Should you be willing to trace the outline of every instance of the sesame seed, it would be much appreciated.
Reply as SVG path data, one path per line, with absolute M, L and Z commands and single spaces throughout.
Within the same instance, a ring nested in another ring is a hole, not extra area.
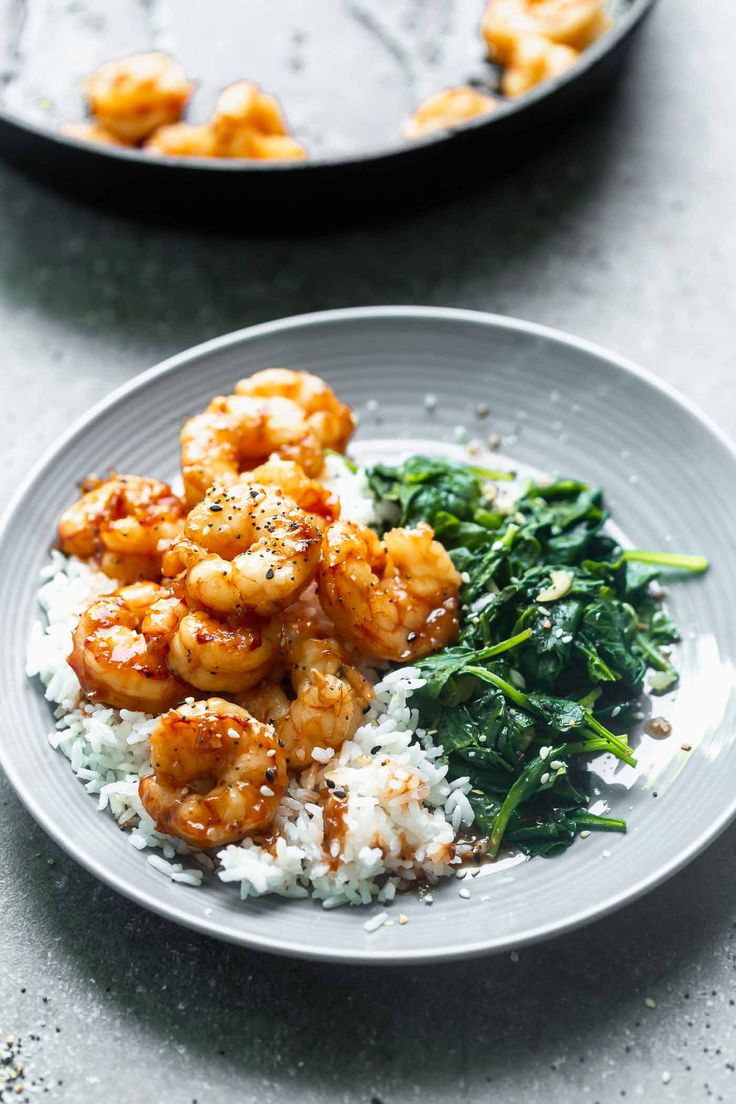
M 260 792 L 263 796 L 268 797 L 274 797 L 274 791 L 269 787 L 263 784 L 260 788 Z
M 589 837 L 591 834 L 590 830 L 584 830 L 579 833 L 581 839 L 585 839 Z
M 651 1009 L 656 1008 L 656 1002 L 651 996 L 647 996 L 644 1001 L 645 1006 Z
M 471 897 L 470 891 L 464 887 L 459 890 L 459 895 L 461 898 L 468 899 Z
M 549 782 L 550 778 L 549 772 L 545 772 L 541 775 L 540 782 L 543 785 Z
M 399 914 L 398 921 L 400 925 L 404 925 L 408 923 L 409 919 L 407 915 L 403 914 Z
M 427 392 L 424 397 L 424 405 L 427 410 L 434 410 L 437 405 L 437 397 L 435 394 Z
M 546 760 L 550 754 L 552 750 L 550 746 L 542 746 L 539 751 L 539 759 Z
M 661 1077 L 663 1084 L 667 1085 L 671 1080 L 671 1072 L 665 1069 L 662 1073 Z
M 514 963 L 518 963 L 520 958 L 519 952 L 513 949 L 510 953 L 510 960 Z
M 610 857 L 611 853 L 611 851 L 607 849 L 605 849 L 602 853 L 602 857 L 606 858 Z

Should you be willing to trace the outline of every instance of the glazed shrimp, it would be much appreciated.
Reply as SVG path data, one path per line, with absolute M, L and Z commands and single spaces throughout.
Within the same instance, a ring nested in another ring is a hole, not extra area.
M 461 580 L 445 548 L 435 540 L 433 530 L 425 522 L 412 529 L 393 529 L 380 541 L 373 531 L 349 522 L 339 521 L 328 529 L 324 537 L 322 557 L 318 574 L 318 591 L 324 611 L 334 622 L 339 632 L 347 637 L 361 650 L 378 658 L 396 661 L 408 661 L 428 654 L 454 640 L 458 630 L 458 592 Z
M 192 506 L 200 501 L 211 485 L 235 483 L 243 471 L 262 463 L 275 453 L 285 459 L 297 461 L 309 476 L 319 474 L 324 464 L 322 443 L 311 426 L 304 411 L 296 402 L 280 397 L 252 397 L 233 395 L 213 397 L 206 411 L 186 421 L 181 432 L 181 466 L 187 501 Z
M 184 569 L 186 592 L 191 602 L 222 613 L 234 613 L 247 609 L 268 618 L 291 603 L 314 577 L 319 559 L 321 536 L 306 514 L 277 490 L 250 483 L 241 482 L 226 488 L 215 486 L 189 514 L 183 535 L 164 556 L 164 570 L 167 575 L 176 575 Z
M 243 709 L 222 699 L 214 697 L 169 711 L 158 720 L 150 738 L 150 754 L 153 773 L 142 778 L 139 784 L 139 797 L 159 831 L 179 837 L 194 847 L 203 848 L 222 846 L 266 829 L 272 821 L 287 781 L 285 755 L 271 728 L 255 719 Z
M 90 698 L 114 707 L 153 713 L 167 709 L 190 693 L 190 688 L 171 672 L 166 662 L 169 644 L 171 594 L 166 589 L 152 582 L 139 582 L 97 599 L 83 612 L 73 633 L 72 648 L 68 661 L 77 675 L 83 692 Z
M 340 402 L 331 388 L 320 378 L 306 371 L 295 371 L 283 368 L 272 368 L 260 371 L 238 382 L 235 388 L 236 394 L 244 396 L 279 397 L 295 402 L 306 414 L 310 427 L 317 436 L 323 447 L 343 453 L 356 427 L 356 420 L 351 408 Z
M 288 649 L 286 657 L 294 700 L 290 700 L 282 688 L 272 683 L 262 685 L 240 699 L 253 715 L 273 725 L 279 739 L 285 745 L 289 768 L 300 769 L 312 762 L 312 750 L 317 747 L 337 749 L 354 734 L 367 707 L 374 697 L 372 685 L 353 667 L 348 664 L 345 650 L 336 639 L 305 639 L 294 642 Z
M 193 87 L 180 65 L 168 55 L 157 52 L 136 54 L 104 63 L 86 79 L 86 92 L 91 113 L 103 128 L 125 143 L 134 144 L 142 141 L 158 127 L 178 122 Z
M 168 485 L 153 479 L 112 473 L 107 480 L 88 479 L 82 484 L 83 496 L 64 512 L 59 524 L 59 546 L 64 553 L 84 559 L 94 558 L 107 575 L 125 584 L 144 579 L 159 580 L 161 573 L 161 555 L 167 546 L 182 530 L 186 513 L 185 506 Z
M 327 525 L 338 519 L 340 512 L 340 501 L 336 494 L 323 486 L 317 480 L 309 478 L 298 463 L 275 456 L 263 464 L 242 476 L 243 480 L 276 488 L 295 502 L 309 516 L 311 521 L 321 530 Z
M 281 623 L 278 618 L 265 619 L 249 612 L 234 619 L 221 619 L 203 610 L 189 610 L 181 601 L 175 614 L 177 624 L 171 633 L 168 660 L 169 669 L 176 675 L 198 689 L 206 692 L 239 693 L 257 684 L 271 671 L 279 658 Z

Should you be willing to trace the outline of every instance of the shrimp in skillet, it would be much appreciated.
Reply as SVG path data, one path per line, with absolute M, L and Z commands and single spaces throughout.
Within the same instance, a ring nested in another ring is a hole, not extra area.
M 172 710 L 159 719 L 151 735 L 150 754 L 153 773 L 142 778 L 139 784 L 140 799 L 159 831 L 179 837 L 194 847 L 204 848 L 221 846 L 268 829 L 287 784 L 285 755 L 271 727 L 260 722 L 238 706 L 219 698 L 211 698 Z
M 299 160 L 306 158 L 306 149 L 288 133 L 286 121 L 277 99 L 261 90 L 257 84 L 248 80 L 240 80 L 225 88 L 219 96 L 209 126 L 214 140 L 214 156 L 272 160 Z
M 183 528 L 186 511 L 185 506 L 168 485 L 154 479 L 112 473 L 107 480 L 88 479 L 82 484 L 83 496 L 65 511 L 59 523 L 59 546 L 64 553 L 84 559 L 96 559 L 105 574 L 125 584 L 144 579 L 159 580 L 161 573 L 161 557 L 164 550 Z
M 135 144 L 142 141 L 159 127 L 178 122 L 193 87 L 179 64 L 166 54 L 154 52 L 136 54 L 105 62 L 86 79 L 86 92 L 91 112 L 99 125 L 124 143 Z
M 188 516 L 183 535 L 167 552 L 164 561 L 165 574 L 174 576 L 185 570 L 185 588 L 190 602 L 223 613 L 239 613 L 247 608 L 264 617 L 270 617 L 291 603 L 314 577 L 319 559 L 321 538 L 318 529 L 295 503 L 277 490 L 245 481 L 226 487 L 214 486 Z
M 350 407 L 340 402 L 331 388 L 320 378 L 306 371 L 298 371 L 282 368 L 271 368 L 257 372 L 236 384 L 235 390 L 237 395 L 256 397 L 279 397 L 294 402 L 302 408 L 307 417 L 308 424 L 324 447 L 343 453 L 356 427 L 356 419 Z
M 274 453 L 285 459 L 297 461 L 309 476 L 318 474 L 324 465 L 322 444 L 301 406 L 287 398 L 232 395 L 213 397 L 205 412 L 186 420 L 181 432 L 181 464 L 187 502 L 191 507 L 199 502 L 213 483 L 224 485 L 236 482 L 243 472 L 264 462 Z
M 276 683 L 266 683 L 243 696 L 240 700 L 254 716 L 273 725 L 280 740 L 285 745 L 289 768 L 299 770 L 312 762 L 312 750 L 317 747 L 337 749 L 354 734 L 367 707 L 374 697 L 373 687 L 354 667 L 348 664 L 346 651 L 336 639 L 302 639 L 289 646 L 286 655 L 293 700 Z
M 610 28 L 611 20 L 606 10 L 605 0 L 488 0 L 482 24 L 482 31 L 492 60 L 505 64 L 513 63 L 514 56 L 521 42 L 528 38 L 542 37 L 550 42 L 581 52 Z
M 339 521 L 326 530 L 318 576 L 318 590 L 324 612 L 332 619 L 339 633 L 351 640 L 361 651 L 381 659 L 406 662 L 424 656 L 453 641 L 458 632 L 458 593 L 461 579 L 444 547 L 435 540 L 432 528 L 424 522 L 413 529 L 396 529 L 386 532 L 382 542 L 373 531 L 350 522 Z
M 117 708 L 155 713 L 167 709 L 190 693 L 190 688 L 171 672 L 167 664 L 171 625 L 170 614 L 171 594 L 166 589 L 152 582 L 138 582 L 94 600 L 82 614 L 73 633 L 72 648 L 68 661 L 77 675 L 83 692 L 90 698 Z

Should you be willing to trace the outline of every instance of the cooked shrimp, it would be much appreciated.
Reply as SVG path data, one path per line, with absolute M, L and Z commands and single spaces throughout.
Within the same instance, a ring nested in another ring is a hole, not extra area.
M 254 716 L 273 725 L 280 740 L 285 745 L 289 768 L 300 769 L 310 764 L 314 747 L 337 749 L 355 733 L 362 716 L 374 696 L 373 688 L 355 667 L 348 665 L 346 651 L 336 639 L 301 639 L 292 644 L 286 653 L 291 684 L 295 697 L 291 700 L 280 686 L 273 683 L 264 684 L 244 696 L 241 700 Z
M 338 521 L 325 532 L 318 578 L 318 590 L 324 611 L 334 622 L 339 632 L 349 638 L 358 648 L 371 655 L 385 660 L 406 661 L 426 655 L 453 641 L 458 631 L 458 592 L 461 579 L 444 547 L 433 539 L 434 533 L 429 525 L 421 523 L 414 529 L 395 529 L 387 532 L 381 542 L 373 531 L 349 522 Z
M 345 450 L 356 426 L 356 420 L 351 408 L 340 402 L 331 388 L 320 378 L 306 371 L 295 371 L 283 368 L 272 368 L 257 372 L 236 384 L 235 390 L 238 395 L 254 397 L 278 397 L 292 401 L 301 407 L 307 416 L 309 426 L 318 438 L 323 447 L 341 452 Z
M 171 636 L 168 657 L 168 665 L 172 672 L 198 689 L 206 692 L 239 693 L 257 684 L 272 670 L 279 657 L 281 623 L 278 618 L 265 619 L 249 612 L 238 617 L 221 619 L 203 610 L 188 610 L 183 602 L 177 608 L 177 624 Z
M 328 524 L 338 519 L 340 512 L 340 503 L 337 495 L 320 484 L 317 480 L 309 478 L 298 463 L 275 456 L 251 471 L 243 474 L 243 480 L 276 488 L 295 502 L 309 516 L 311 521 L 321 530 Z
M 91 112 L 99 124 L 121 140 L 133 144 L 142 141 L 159 127 L 177 122 L 191 93 L 192 87 L 180 65 L 168 55 L 157 52 L 136 54 L 104 63 L 86 79 L 86 92 Z
M 144 145 L 146 151 L 167 156 L 184 157 L 215 157 L 215 142 L 211 127 L 207 124 L 201 125 L 180 122 L 157 128 Z
M 246 608 L 268 618 L 291 603 L 314 577 L 319 559 L 321 538 L 318 529 L 295 503 L 277 490 L 242 481 L 227 487 L 214 486 L 188 516 L 182 537 L 171 546 L 164 559 L 164 571 L 173 577 L 184 569 L 186 592 L 191 602 L 222 613 L 239 612 Z
M 83 691 L 88 697 L 114 707 L 154 713 L 167 709 L 190 692 L 189 687 L 171 672 L 166 662 L 169 644 L 171 594 L 168 590 L 152 582 L 139 582 L 97 599 L 83 612 L 73 633 L 72 650 L 67 660 L 76 673 Z
M 482 24 L 482 30 L 491 59 L 505 64 L 511 62 L 519 43 L 528 36 L 540 36 L 552 42 L 582 51 L 611 27 L 611 21 L 606 11 L 605 0 L 488 0 Z
M 304 147 L 289 135 L 286 121 L 276 98 L 263 92 L 253 81 L 241 80 L 224 89 L 217 101 L 210 124 L 214 146 L 214 156 L 272 160 L 288 160 L 303 159 L 307 156 Z
M 206 411 L 187 420 L 181 430 L 181 463 L 187 502 L 192 506 L 199 502 L 213 483 L 226 484 L 237 481 L 243 471 L 264 462 L 274 453 L 285 459 L 297 461 L 309 476 L 320 473 L 324 463 L 322 443 L 311 426 L 304 411 L 296 402 L 280 397 L 251 397 L 232 395 L 214 397 Z
M 159 719 L 151 735 L 150 754 L 153 773 L 142 778 L 139 784 L 140 799 L 159 831 L 179 837 L 194 847 L 204 848 L 222 846 L 266 829 L 272 821 L 287 782 L 285 755 L 270 727 L 258 721 L 238 706 L 219 698 L 214 697 L 168 712 Z
M 159 580 L 161 573 L 161 557 L 164 550 L 183 528 L 186 511 L 183 503 L 167 484 L 152 479 L 112 473 L 107 480 L 88 479 L 82 484 L 83 496 L 64 512 L 59 524 L 59 544 L 63 552 L 85 559 L 94 558 L 106 574 L 124 583 L 145 579 Z
M 441 90 L 425 99 L 416 109 L 403 128 L 403 136 L 408 139 L 418 138 L 435 131 L 450 129 L 479 116 L 491 114 L 498 107 L 498 102 L 494 97 L 468 86 L 460 86 Z
M 540 36 L 529 35 L 520 40 L 502 76 L 501 85 L 503 93 L 510 98 L 521 95 L 537 85 L 562 73 L 576 63 L 580 55 L 578 51 L 566 45 L 554 43 Z

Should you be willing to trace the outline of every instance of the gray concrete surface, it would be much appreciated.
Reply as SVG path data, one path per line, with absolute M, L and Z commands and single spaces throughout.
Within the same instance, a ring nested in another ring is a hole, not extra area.
M 736 945 L 736 827 L 664 887 L 606 921 L 522 953 L 518 962 L 498 957 L 448 968 L 377 970 L 309 965 L 252 954 L 190 935 L 146 913 L 97 884 L 45 838 L 0 779 L 0 1044 L 9 1033 L 22 1038 L 27 1090 L 77 1104 L 271 1102 L 540 1101 L 736 1101 L 734 1009 Z M 220 332 L 264 319 L 323 307 L 386 302 L 434 303 L 486 308 L 561 326 L 642 362 L 701 404 L 729 433 L 736 431 L 733 316 L 736 234 L 733 205 L 736 134 L 730 83 L 736 8 L 725 0 L 701 4 L 663 2 L 643 34 L 624 85 L 517 172 L 436 209 L 374 227 L 290 240 L 276 235 L 252 239 L 154 229 L 80 207 L 0 168 L 0 488 L 4 499 L 41 449 L 96 398 L 161 357 Z

